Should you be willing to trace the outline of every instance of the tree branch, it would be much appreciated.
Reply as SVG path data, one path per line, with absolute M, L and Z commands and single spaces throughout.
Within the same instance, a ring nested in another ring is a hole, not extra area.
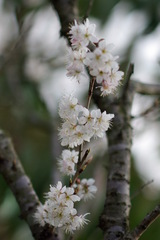
M 141 94 L 148 95 L 160 95 L 160 84 L 150 84 L 144 83 L 134 80 L 132 80 L 132 84 L 136 92 Z
M 89 0 L 87 10 L 84 17 L 84 21 L 87 17 L 88 18 L 92 8 L 94 0 Z
M 159 109 L 160 104 L 160 100 L 159 99 L 155 99 L 155 100 L 151 106 L 147 109 L 139 114 L 134 116 L 131 116 L 133 120 L 134 119 L 144 117 L 150 113 L 152 113 L 154 110 Z
M 125 84 L 125 94 L 122 94 L 120 100 L 115 97 L 99 97 L 98 89 L 94 93 L 94 99 L 98 106 L 102 111 L 106 110 L 108 112 L 114 113 L 115 117 L 113 121 L 113 125 L 112 129 L 108 131 L 108 150 L 109 158 L 106 187 L 106 196 L 104 208 L 103 212 L 100 218 L 100 226 L 103 231 L 105 240 L 117 240 L 124 236 L 129 229 L 129 223 L 130 201 L 130 169 L 131 151 L 132 133 L 132 129 L 130 123 L 130 114 L 131 108 L 134 92 L 128 78 L 127 83 L 127 88 Z M 130 79 L 131 74 L 129 74 Z
M 37 208 L 37 207 L 40 203 L 38 198 L 27 175 L 26 175 L 22 166 L 17 156 L 12 143 L 11 139 L 5 135 L 4 131 L 0 131 L 0 172 L 3 176 L 8 185 L 12 191 L 19 205 L 21 212 L 21 217 L 26 221 L 29 226 L 33 236 L 36 240 L 58 240 L 57 235 L 53 232 L 53 228 L 52 228 L 47 225 L 43 226 L 42 228 L 39 224 L 35 223 L 33 216 Z
M 160 216 L 160 204 L 156 206 L 154 210 L 153 209 L 150 213 L 149 212 L 146 216 L 142 221 L 129 235 L 130 238 L 136 240 L 138 240 L 140 237 L 147 229 L 157 218 L 158 217 Z
M 153 178 L 152 180 L 150 180 L 142 185 L 136 192 L 131 195 L 131 200 L 135 198 L 136 196 L 142 192 L 145 187 L 146 189 L 146 187 L 154 182 Z
M 77 0 L 50 0 L 51 3 L 53 7 L 54 7 L 58 14 L 60 20 L 61 26 L 61 32 L 60 30 L 61 36 L 62 36 L 66 37 L 68 40 L 68 34 L 70 26 L 73 23 L 77 16 L 78 15 Z
M 18 38 L 16 39 L 11 47 L 12 48 L 7 51 L 8 52 L 6 56 L 5 54 L 3 57 L 3 59 L 0 64 L 0 72 L 1 72 L 5 65 L 15 56 L 17 48 L 19 48 L 19 46 L 23 44 L 23 42 L 26 37 L 32 26 L 33 20 L 36 12 L 35 12 L 33 13 L 32 13 L 28 23 L 26 27 L 23 27 L 23 24 L 21 20 L 21 23 L 17 23 L 20 25 L 19 28 L 19 33 L 20 31 Z
M 121 98 L 125 98 L 125 96 L 126 96 L 130 81 L 130 78 L 134 71 L 134 64 L 130 63 L 126 73 L 125 79 L 122 89 Z

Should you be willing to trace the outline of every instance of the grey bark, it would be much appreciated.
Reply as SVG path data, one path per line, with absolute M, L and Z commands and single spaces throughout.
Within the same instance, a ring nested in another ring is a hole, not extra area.
M 38 205 L 40 204 L 39 200 L 34 190 L 30 180 L 28 176 L 26 175 L 22 166 L 14 149 L 11 139 L 2 131 L 0 131 L 0 172 L 4 178 L 6 182 L 12 191 L 18 203 L 20 208 L 21 218 L 25 220 L 27 223 L 32 233 L 33 237 L 37 240 L 58 240 L 57 234 L 53 231 L 53 228 L 52 228 L 47 225 L 43 227 L 42 227 L 34 221 L 34 214 Z
M 132 82 L 132 83 L 134 87 L 136 92 L 144 95 L 152 95 L 150 96 L 156 95 L 160 96 L 160 84 L 143 83 L 135 80 L 133 81 Z
M 131 120 L 130 115 L 131 108 L 133 97 L 133 88 L 129 84 L 130 75 L 129 78 L 123 88 L 126 89 L 121 98 L 112 97 L 112 99 L 107 97 L 103 98 L 99 98 L 99 93 L 95 90 L 94 99 L 98 106 L 102 111 L 106 111 L 115 115 L 113 122 L 113 126 L 108 132 L 108 156 L 109 154 L 108 163 L 106 189 L 106 198 L 103 212 L 100 218 L 100 227 L 104 233 L 104 239 L 109 240 L 117 240 L 123 237 L 129 230 L 129 223 L 130 201 L 130 168 L 131 152 L 132 134 L 132 130 L 130 120 Z
M 73 24 L 74 20 L 77 19 L 78 14 L 77 1 L 78 0 L 50 0 L 50 1 L 52 5 L 55 9 L 58 14 L 59 19 L 61 24 L 61 29 L 60 34 L 68 40 L 68 34 L 71 24 Z

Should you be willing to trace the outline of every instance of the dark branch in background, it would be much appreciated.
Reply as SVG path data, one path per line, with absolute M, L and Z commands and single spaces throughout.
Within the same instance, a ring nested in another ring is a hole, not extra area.
M 160 99 L 155 99 L 155 100 L 151 106 L 147 109 L 139 114 L 131 117 L 133 118 L 131 119 L 141 118 L 139 117 L 144 117 L 150 113 L 151 113 L 155 110 L 159 109 L 160 105 Z
M 154 210 L 153 210 L 148 214 L 146 216 L 138 226 L 128 235 L 128 239 L 131 239 L 138 240 L 140 237 L 147 229 L 157 218 L 158 217 L 160 216 L 160 205 L 159 205 L 157 206 L 156 206 Z
M 21 214 L 21 218 L 25 220 L 29 226 L 33 236 L 36 240 L 58 240 L 57 235 L 53 232 L 53 228 L 50 228 L 47 224 L 43 227 L 36 223 L 35 222 L 33 217 L 37 207 L 40 203 L 38 198 L 28 177 L 25 173 L 23 168 L 14 149 L 12 142 L 10 138 L 6 136 L 4 132 L 0 131 L 0 172 L 4 178 L 6 182 L 12 191 L 19 205 Z
M 35 15 L 35 11 L 30 17 L 29 21 L 26 27 L 24 29 L 23 26 L 22 22 L 19 30 L 20 32 L 20 33 L 18 37 L 13 44 L 10 50 L 9 50 L 7 55 L 3 56 L 2 57 L 2 61 L 0 63 L 0 71 L 2 70 L 5 65 L 9 62 L 16 53 L 17 48 L 19 48 L 19 47 L 23 41 L 24 38 L 26 38 L 26 36 L 30 30 L 32 26 L 32 23 Z
M 132 133 L 132 129 L 130 125 L 130 113 L 133 97 L 133 90 L 130 85 L 130 77 L 133 71 L 133 65 L 130 65 L 127 71 L 124 88 L 121 92 L 121 96 L 118 100 L 117 97 L 105 97 L 103 98 L 99 96 L 98 90 L 95 91 L 94 95 L 94 99 L 100 109 L 107 112 L 116 114 L 113 121 L 113 125 L 112 129 L 108 131 L 108 152 L 109 156 L 108 161 L 108 167 L 106 187 L 106 196 L 104 209 L 102 214 L 100 218 L 100 226 L 104 234 L 104 240 L 118 240 L 125 235 L 125 234 L 129 229 L 129 223 L 130 201 L 130 169 L 131 151 Z
M 92 8 L 94 0 L 89 0 L 87 10 L 84 17 L 84 21 L 87 17 L 88 18 Z
M 77 17 L 78 13 L 77 2 L 77 0 L 49 0 L 57 12 L 60 20 L 61 26 L 61 32 L 60 30 L 61 36 L 62 36 L 68 39 L 68 34 L 70 26 L 74 21 Z
M 131 62 L 127 70 L 124 83 L 123 84 L 122 93 L 121 94 L 121 98 L 125 98 L 125 97 L 127 93 L 128 88 L 129 86 L 130 78 L 134 71 L 134 66 Z
M 143 189 L 146 188 L 146 187 L 154 182 L 153 178 L 152 180 L 149 181 L 143 184 L 140 188 L 141 189 L 138 189 L 135 193 L 131 195 L 131 200 L 135 198 L 139 193 L 140 195 L 140 191 L 141 193 Z
M 134 80 L 132 82 L 133 87 L 134 87 L 136 92 L 141 94 L 148 95 L 160 95 L 160 84 L 150 84 L 144 83 Z
M 86 105 L 87 109 L 89 109 L 90 104 L 92 97 L 95 83 L 95 79 L 96 78 L 92 77 L 90 78 L 90 82 L 88 94 L 87 107 Z

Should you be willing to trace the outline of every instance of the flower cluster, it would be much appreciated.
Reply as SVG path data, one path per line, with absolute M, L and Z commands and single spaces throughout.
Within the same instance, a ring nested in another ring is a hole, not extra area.
M 55 227 L 60 227 L 67 233 L 72 233 L 76 230 L 80 229 L 83 225 L 87 223 L 89 221 L 84 217 L 88 214 L 77 216 L 77 211 L 74 207 L 74 203 L 78 201 L 80 201 L 80 197 L 78 195 L 74 194 L 74 188 L 63 186 L 65 187 L 63 187 L 61 182 L 59 181 L 56 187 L 50 186 L 50 190 L 47 194 L 46 197 L 47 199 L 44 205 L 40 205 L 37 209 L 37 211 L 35 214 L 35 219 L 39 224 L 43 226 L 47 223 Z
M 67 76 L 71 77 L 75 77 L 79 81 L 84 78 L 87 78 L 86 67 L 87 67 L 91 76 L 95 77 L 97 83 L 100 84 L 101 95 L 104 96 L 114 92 L 119 84 L 122 78 L 124 73 L 121 71 L 119 71 L 119 66 L 116 60 L 118 57 L 113 56 L 111 52 L 113 48 L 113 44 L 106 44 L 106 41 L 103 39 L 98 39 L 95 35 L 95 24 L 90 24 L 88 19 L 82 24 L 78 24 L 75 20 L 75 24 L 71 27 L 70 34 L 71 47 L 68 52 L 69 62 L 70 63 L 67 68 Z M 92 43 L 92 52 L 90 46 Z
M 96 181 L 92 178 L 88 179 L 84 179 L 80 180 L 78 178 L 78 181 L 73 186 L 75 189 L 76 193 L 79 197 L 85 201 L 86 201 L 93 198 L 95 193 L 97 192 L 97 188 L 94 184 L 95 182 Z
M 80 228 L 89 221 L 84 217 L 88 214 L 81 215 L 79 216 L 74 206 L 76 201 L 92 199 L 97 191 L 97 187 L 94 185 L 95 181 L 93 178 L 80 180 L 79 175 L 85 168 L 89 162 L 87 153 L 81 157 L 81 153 L 83 152 L 83 142 L 90 142 L 91 137 L 98 138 L 96 137 L 102 138 L 110 126 L 110 123 L 114 116 L 114 114 L 107 114 L 105 110 L 103 113 L 100 109 L 89 110 L 89 104 L 87 104 L 87 109 L 78 103 L 78 99 L 72 95 L 62 97 L 59 106 L 59 114 L 63 122 L 59 132 L 59 136 L 61 140 L 61 145 L 73 148 L 81 145 L 78 152 L 74 150 L 70 150 L 66 149 L 62 151 L 61 157 L 58 161 L 58 166 L 61 173 L 70 176 L 70 187 L 62 186 L 62 183 L 59 181 L 56 187 L 50 185 L 50 190 L 46 195 L 46 200 L 44 204 L 39 206 L 35 215 L 35 219 L 40 225 L 44 226 L 46 223 L 54 227 L 63 229 L 67 233 L 72 233 Z M 83 24 L 79 24 L 75 21 L 69 32 L 71 44 L 71 48 L 68 49 L 69 64 L 67 68 L 67 76 L 74 77 L 79 81 L 88 77 L 87 70 L 92 78 L 92 83 L 94 79 L 100 85 L 101 95 L 104 96 L 114 92 L 123 76 L 123 72 L 119 71 L 119 66 L 117 62 L 117 57 L 113 56 L 111 52 L 113 48 L 113 44 L 106 44 L 105 39 L 98 39 L 95 35 L 95 24 L 90 24 L 88 18 Z
M 74 97 L 72 95 L 68 96 L 65 96 L 61 101 L 59 107 L 59 114 L 60 116 L 63 120 L 62 128 L 60 130 L 59 135 L 61 140 L 61 144 L 62 146 L 66 146 L 68 145 L 71 149 L 80 145 L 85 141 L 90 142 L 91 137 L 98 137 L 102 138 L 107 130 L 109 129 L 111 119 L 114 117 L 114 114 L 107 114 L 105 110 L 102 114 L 100 110 L 101 109 L 98 109 L 90 111 L 86 108 L 81 105 L 78 104 L 78 100 Z
M 68 176 L 72 176 L 74 175 L 76 171 L 75 170 L 75 165 L 78 161 L 78 152 L 74 150 L 71 151 L 66 149 L 67 150 L 63 150 L 62 153 L 61 157 L 58 161 L 58 163 L 59 169 L 61 173 Z

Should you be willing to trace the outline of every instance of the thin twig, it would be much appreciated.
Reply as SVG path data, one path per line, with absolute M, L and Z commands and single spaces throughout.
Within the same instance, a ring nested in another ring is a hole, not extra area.
M 146 216 L 142 221 L 129 235 L 130 236 L 135 240 L 138 240 L 140 237 L 148 228 L 157 218 L 158 217 L 160 216 L 160 204 L 156 206 L 154 210 L 153 209 L 150 213 L 149 212 Z
M 142 192 L 143 189 L 146 188 L 146 187 L 154 182 L 153 178 L 152 180 L 149 181 L 143 184 L 140 188 L 141 189 L 138 189 L 133 195 L 132 193 L 131 200 L 132 200 L 141 192 Z
M 134 70 L 134 64 L 132 63 L 130 63 L 128 68 L 126 74 L 123 87 L 122 90 L 121 97 L 124 98 L 126 94 L 128 89 L 131 76 L 133 74 Z
M 74 240 L 74 236 L 72 235 L 70 236 L 69 236 L 68 240 Z
M 21 25 L 21 30 L 20 34 L 16 40 L 15 41 L 10 50 L 9 50 L 7 55 L 5 56 L 4 57 L 4 58 L 0 66 L 0 72 L 3 68 L 9 61 L 13 55 L 14 53 L 20 45 L 24 37 L 26 37 L 26 33 L 27 35 L 32 26 L 34 15 L 35 17 L 35 12 L 34 12 L 31 17 L 29 21 L 28 25 L 24 30 L 22 26 Z
M 79 173 L 79 169 L 80 171 L 79 166 L 81 167 L 84 161 L 84 156 L 85 156 L 87 151 L 86 151 L 82 159 L 81 160 L 81 156 L 83 151 L 83 142 L 79 147 L 79 154 L 77 166 L 77 170 L 74 177 L 73 176 L 74 183 L 76 178 L 77 180 L 77 176 L 79 176 L 80 172 Z M 95 82 L 95 78 L 90 78 L 90 82 L 88 94 L 87 105 L 87 109 L 89 109 L 91 100 L 93 93 L 94 86 Z M 71 181 L 70 185 L 73 184 Z
M 131 116 L 131 118 L 136 119 L 141 117 L 145 117 L 145 116 L 153 111 L 157 108 L 159 107 L 160 103 L 159 99 L 156 99 L 150 107 L 141 113 L 135 116 Z
M 79 147 L 79 154 L 78 159 L 78 163 L 81 162 L 81 156 L 83 149 L 82 151 L 83 147 L 83 145 L 82 143 Z
M 132 82 L 132 85 L 137 93 L 145 95 L 160 95 L 160 84 L 152 84 L 144 83 L 134 80 L 130 81 Z
M 88 5 L 87 10 L 84 16 L 84 20 L 86 20 L 86 18 L 88 18 L 92 8 L 94 0 L 89 0 L 89 1 Z
M 89 109 L 91 100 L 93 93 L 94 86 L 95 82 L 95 78 L 93 76 L 90 81 L 90 84 L 88 94 L 87 107 L 87 109 Z
M 74 184 L 78 177 L 82 172 L 83 171 L 84 171 L 83 167 L 88 155 L 90 151 L 90 149 L 87 149 L 84 155 L 85 156 L 83 156 L 81 161 L 77 163 L 77 169 L 75 174 L 71 182 L 70 181 L 70 186 L 72 186 Z

